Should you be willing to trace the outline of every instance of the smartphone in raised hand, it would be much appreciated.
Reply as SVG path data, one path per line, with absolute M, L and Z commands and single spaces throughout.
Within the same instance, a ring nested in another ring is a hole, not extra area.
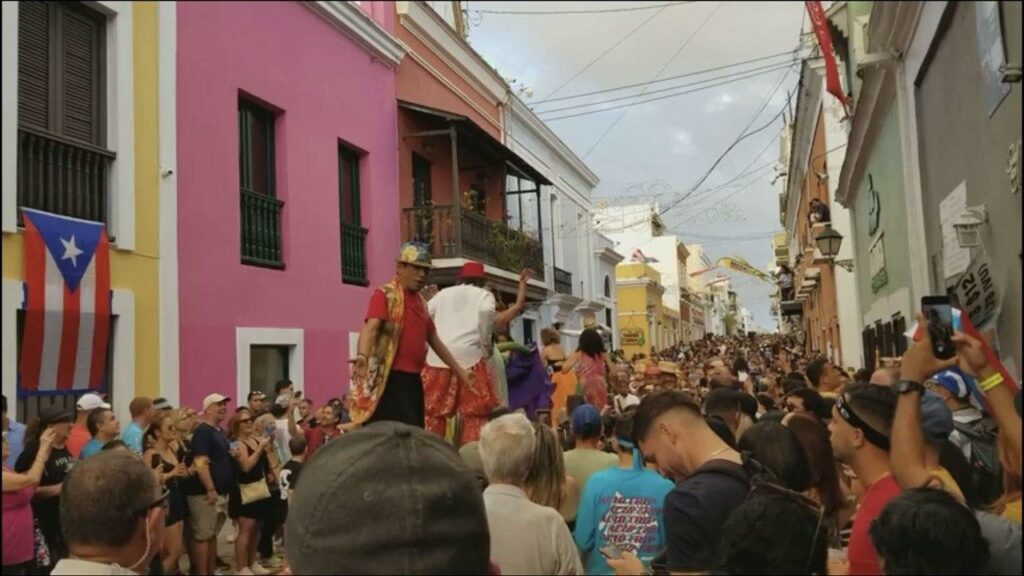
M 622 550 L 613 545 L 609 544 L 602 547 L 598 550 L 605 558 L 614 559 L 621 559 L 623 554 Z
M 927 322 L 927 326 L 921 328 L 927 329 L 930 338 L 934 356 L 939 359 L 950 359 L 956 354 L 954 345 L 951 339 L 953 334 L 952 304 L 949 296 L 924 296 L 922 300 L 922 312 Z

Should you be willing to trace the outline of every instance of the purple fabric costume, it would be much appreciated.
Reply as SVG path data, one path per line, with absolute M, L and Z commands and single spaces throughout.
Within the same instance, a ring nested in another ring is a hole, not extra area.
M 554 388 L 544 368 L 535 344 L 531 344 L 529 353 L 512 352 L 506 366 L 509 399 L 508 404 L 510 409 L 515 410 L 522 408 L 526 410 L 528 417 L 534 419 L 536 410 L 550 410 L 551 406 L 550 396 Z

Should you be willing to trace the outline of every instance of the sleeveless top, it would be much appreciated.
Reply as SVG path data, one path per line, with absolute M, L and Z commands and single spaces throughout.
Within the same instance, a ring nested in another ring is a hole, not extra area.
M 578 375 L 581 382 L 584 386 L 596 384 L 596 380 L 600 379 L 601 383 L 604 383 L 606 366 L 604 353 L 592 356 L 581 352 L 577 366 Z
M 244 471 L 240 465 L 238 465 L 238 484 L 246 484 L 259 481 L 265 479 L 267 470 L 269 469 L 269 461 L 266 452 L 262 452 L 256 464 L 249 471 Z M 247 448 L 252 451 L 253 447 L 246 444 Z
M 160 453 L 154 451 L 152 460 L 150 466 L 155 468 L 159 460 L 160 469 L 163 474 L 168 474 L 174 471 L 176 464 L 166 461 Z M 166 487 L 170 490 L 176 489 L 182 487 L 184 479 L 178 478 L 168 478 L 165 482 Z M 185 459 L 187 454 L 184 448 L 180 444 L 175 453 L 178 463 L 186 464 Z

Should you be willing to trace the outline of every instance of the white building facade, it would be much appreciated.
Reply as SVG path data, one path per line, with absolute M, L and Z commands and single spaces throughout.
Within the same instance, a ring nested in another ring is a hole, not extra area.
M 602 326 L 611 334 L 615 333 L 614 326 L 607 324 L 609 317 L 615 324 L 614 265 L 623 258 L 593 229 L 591 196 L 600 179 L 518 98 L 511 94 L 505 124 L 506 145 L 547 177 L 554 185 L 541 187 L 540 201 L 541 227 L 544 247 L 545 279 L 551 296 L 539 306 L 527 310 L 513 326 L 513 334 L 538 334 L 541 327 L 560 322 L 563 332 L 563 346 L 575 348 L 578 333 L 586 323 L 593 321 Z M 605 291 L 605 278 L 610 278 L 610 290 Z
M 678 329 L 672 337 L 667 338 L 666 346 L 684 343 L 703 336 L 703 325 L 699 328 L 694 325 L 693 318 L 690 279 L 688 272 L 690 251 L 678 237 L 673 235 L 663 235 L 664 226 L 658 215 L 659 208 L 657 203 L 636 203 L 619 205 L 598 205 L 595 211 L 595 227 L 613 241 L 618 252 L 630 258 L 643 256 L 651 267 L 658 271 L 661 276 L 661 284 L 665 290 L 662 298 L 664 306 L 672 310 L 680 317 Z

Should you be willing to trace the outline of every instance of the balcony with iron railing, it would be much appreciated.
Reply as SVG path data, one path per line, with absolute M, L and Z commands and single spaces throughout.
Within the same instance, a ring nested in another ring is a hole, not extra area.
M 428 246 L 434 258 L 464 258 L 478 261 L 516 274 L 524 267 L 530 267 L 538 279 L 543 280 L 544 272 L 543 247 L 539 240 L 526 233 L 512 228 L 505 223 L 489 219 L 481 213 L 466 208 L 460 209 L 458 221 L 452 206 L 431 204 L 403 209 L 402 230 L 403 241 L 419 242 Z
M 365 251 L 366 238 L 368 230 L 356 224 L 341 223 L 342 243 L 341 249 L 342 255 L 342 278 L 344 283 L 364 286 L 368 285 Z
M 573 295 L 572 273 L 554 266 L 554 284 L 555 292 L 560 294 Z
M 242 263 L 280 269 L 285 267 L 282 255 L 281 226 L 281 213 L 284 205 L 283 201 L 274 197 L 242 188 L 240 196 L 241 200 L 241 219 Z
M 101 148 L 36 129 L 22 126 L 18 130 L 17 185 L 17 202 L 19 207 L 31 208 L 66 216 L 104 223 L 108 221 L 108 186 L 110 167 L 115 157 L 114 153 Z

